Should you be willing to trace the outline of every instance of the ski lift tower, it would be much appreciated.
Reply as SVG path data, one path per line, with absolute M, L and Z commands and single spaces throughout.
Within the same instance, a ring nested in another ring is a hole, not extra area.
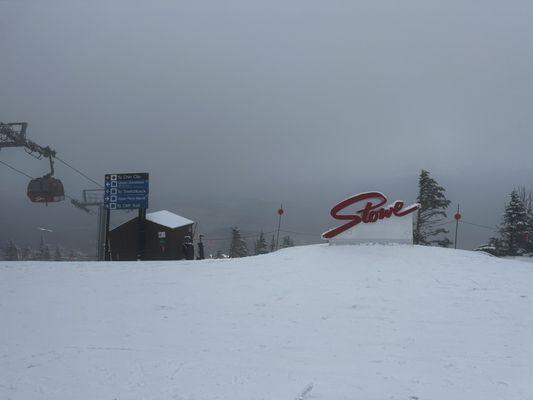
M 104 189 L 86 189 L 82 191 L 82 199 L 81 201 L 73 199 L 71 203 L 78 208 L 89 213 L 92 213 L 89 207 L 98 207 L 97 236 L 97 253 L 98 261 L 103 261 L 105 257 L 105 247 L 106 225 L 106 211 L 104 207 Z

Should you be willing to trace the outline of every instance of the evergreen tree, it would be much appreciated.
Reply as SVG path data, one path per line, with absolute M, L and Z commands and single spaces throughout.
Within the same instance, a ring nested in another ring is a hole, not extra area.
M 272 237 L 270 245 L 270 251 L 272 252 L 276 250 L 276 244 L 274 235 L 272 235 Z
M 268 245 L 265 238 L 263 231 L 261 231 L 261 232 L 258 239 L 255 243 L 255 255 L 267 254 L 269 252 L 268 249 Z
M 43 252 L 41 254 L 41 260 L 46 261 L 50 261 L 51 259 L 51 254 L 50 249 L 48 245 L 45 245 Z
M 527 217 L 527 226 L 526 249 L 528 253 L 533 253 L 533 194 L 526 191 L 525 187 L 520 187 L 517 191 L 520 198 L 524 205 L 526 211 Z
M 51 255 L 50 250 L 48 246 L 45 242 L 43 237 L 41 235 L 41 239 L 39 249 L 38 259 L 42 261 L 48 261 L 51 259 Z
M 493 238 L 491 238 L 488 244 L 484 244 L 473 250 L 475 251 L 479 251 L 487 253 L 495 256 L 499 256 L 498 250 L 498 246 L 499 246 L 497 242 L 499 239 Z
M 63 259 L 59 246 L 56 246 L 56 248 L 54 254 L 54 261 L 62 261 Z
M 30 247 L 26 247 L 22 250 L 21 255 L 21 260 L 27 261 L 32 259 L 32 250 Z
M 488 240 L 489 241 L 488 245 L 481 246 L 480 250 L 484 251 L 495 256 L 505 256 L 507 251 L 504 244 L 502 239 L 493 237 Z
M 232 258 L 246 257 L 248 254 L 248 250 L 246 242 L 243 240 L 239 230 L 237 227 L 232 227 L 232 239 L 229 252 L 229 257 Z
M 19 253 L 18 248 L 12 239 L 6 245 L 4 252 L 4 256 L 5 260 L 12 261 L 18 261 L 19 259 Z
M 436 226 L 447 217 L 445 210 L 449 207 L 450 201 L 445 198 L 445 189 L 437 183 L 434 179 L 430 177 L 428 171 L 422 169 L 419 179 L 419 194 L 417 200 L 420 205 L 418 210 L 414 232 L 414 244 L 429 245 L 435 244 L 444 247 L 450 246 L 451 242 L 448 238 L 442 238 L 442 234 L 447 234 L 449 230 Z
M 288 236 L 284 236 L 282 240 L 281 248 L 293 247 L 294 245 L 294 243 L 292 239 L 287 235 Z
M 513 190 L 510 195 L 509 203 L 506 205 L 502 224 L 500 228 L 501 241 L 501 245 L 505 254 L 514 256 L 515 255 L 526 253 L 529 243 L 528 232 L 530 228 L 529 223 L 529 218 L 526 207 L 516 190 Z

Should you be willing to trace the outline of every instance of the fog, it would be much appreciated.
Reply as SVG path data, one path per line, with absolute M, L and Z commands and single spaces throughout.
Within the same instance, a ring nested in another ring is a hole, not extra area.
M 276 210 L 282 202 L 286 211 L 283 228 L 306 234 L 292 236 L 298 244 L 320 242 L 319 234 L 337 223 L 328 216 L 332 204 L 360 191 L 381 190 L 391 199 L 416 200 L 419 169 L 427 169 L 446 190 L 451 202 L 449 217 L 460 202 L 465 221 L 488 226 L 498 225 L 508 193 L 519 185 L 532 189 L 533 63 L 533 3 L 526 1 L 240 1 L 148 2 L 126 1 L 0 1 L 0 122 L 28 121 L 28 138 L 55 149 L 60 157 L 101 182 L 105 173 L 150 172 L 150 210 L 168 209 L 194 220 L 207 237 L 227 237 L 230 226 L 237 225 L 245 232 L 272 231 L 277 225 Z M 39 244 L 39 225 L 52 228 L 48 241 L 87 250 L 94 248 L 96 218 L 74 208 L 69 202 L 45 206 L 30 203 L 25 194 L 27 179 L 0 164 L 0 242 L 13 238 L 22 244 Z M 22 149 L 1 149 L 0 159 L 36 177 L 47 173 L 47 163 L 30 158 Z M 95 185 L 58 163 L 56 176 L 61 178 L 69 195 L 79 198 L 81 191 Z M 461 225 L 459 247 L 474 248 L 495 234 L 486 228 Z M 135 214 L 115 213 L 112 218 L 117 223 Z

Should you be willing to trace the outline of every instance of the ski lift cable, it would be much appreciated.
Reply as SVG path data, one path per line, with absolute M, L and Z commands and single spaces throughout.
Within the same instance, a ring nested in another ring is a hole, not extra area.
M 70 168 L 91 182 L 98 186 L 98 187 L 103 189 L 104 188 L 103 185 L 102 185 L 95 180 L 90 177 L 89 176 L 70 164 L 60 158 L 61 157 L 55 156 L 55 160 L 56 159 L 60 162 L 66 166 Z
M 320 237 L 321 235 L 320 234 L 312 233 L 306 233 L 287 230 L 280 230 L 280 232 L 293 234 L 298 235 L 311 236 L 316 237 Z M 205 234 L 203 235 L 205 240 L 214 241 L 232 240 L 232 237 L 218 238 L 210 238 L 206 235 Z M 260 236 L 261 232 L 257 233 L 243 236 L 240 237 L 243 239 L 254 238 Z M 274 231 L 263 232 L 264 235 L 272 234 L 277 232 L 277 230 L 272 230 Z
M 14 171 L 25 176 L 30 179 L 34 179 L 33 177 L 26 173 L 20 170 L 5 162 L 1 160 L 0 159 L 0 163 L 1 163 Z
M 206 235 L 204 233 L 204 240 L 211 241 L 215 241 L 232 240 L 232 237 L 220 238 L 210 238 Z M 260 236 L 261 233 L 255 233 L 257 234 L 253 234 L 242 236 L 241 235 L 241 239 L 255 238 L 256 237 Z M 265 235 L 277 232 L 278 231 L 271 231 L 267 232 L 263 232 L 264 236 Z
M 461 219 L 460 221 L 459 219 L 459 224 L 465 224 L 474 226 L 486 229 L 494 230 L 494 231 L 498 230 L 498 227 L 494 226 L 489 226 L 466 221 Z M 451 221 L 440 222 L 440 223 L 433 225 L 436 227 L 456 223 L 456 221 Z
M 466 221 L 460 221 L 460 223 L 462 223 L 478 227 L 488 229 L 495 231 L 499 230 L 498 229 L 497 227 L 493 226 L 492 227 L 490 226 L 478 224 Z
M 436 227 L 450 224 L 455 223 L 455 221 L 447 221 L 445 222 L 441 222 L 432 226 Z
M 298 235 L 310 236 L 319 237 L 321 236 L 321 234 L 311 233 L 298 232 L 294 231 L 280 229 L 280 232 L 293 234 Z

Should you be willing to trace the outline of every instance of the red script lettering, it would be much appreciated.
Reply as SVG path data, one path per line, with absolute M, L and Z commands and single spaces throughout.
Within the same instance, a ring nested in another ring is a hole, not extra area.
M 333 207 L 330 214 L 334 218 L 340 220 L 348 220 L 349 222 L 328 231 L 322 235 L 323 238 L 328 239 L 332 238 L 349 229 L 361 223 L 374 223 L 380 220 L 391 218 L 392 216 L 401 217 L 414 212 L 420 207 L 417 203 L 404 208 L 404 202 L 399 200 L 395 201 L 391 206 L 383 207 L 387 202 L 387 198 L 381 192 L 366 192 L 351 197 L 341 202 Z M 359 209 L 355 214 L 340 214 L 341 211 L 354 204 L 367 201 L 363 208 Z

